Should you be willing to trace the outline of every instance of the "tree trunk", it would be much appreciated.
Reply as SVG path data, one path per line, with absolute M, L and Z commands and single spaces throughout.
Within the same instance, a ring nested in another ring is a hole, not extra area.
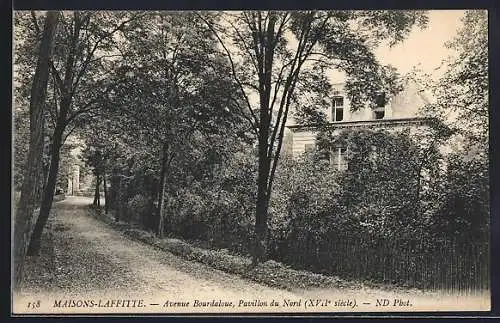
M 166 180 L 167 158 L 167 147 L 163 146 L 163 153 L 161 165 L 160 178 L 159 186 L 158 201 L 158 223 L 157 234 L 159 238 L 163 238 L 164 230 L 164 220 L 165 196 Z
M 40 209 L 40 213 L 33 232 L 28 249 L 28 255 L 36 255 L 39 253 L 42 233 L 49 216 L 53 200 L 57 177 L 60 159 L 59 151 L 62 144 L 63 127 L 58 124 L 55 129 L 54 133 L 50 167 L 49 170 L 49 174 L 43 195 Z
M 43 191 L 45 187 L 48 176 L 49 167 L 49 163 L 45 161 L 45 155 L 50 156 L 50 152 L 46 149 L 45 148 L 45 143 L 44 144 L 43 142 L 43 147 L 42 149 L 40 158 L 41 158 L 40 164 L 42 175 L 40 175 L 40 179 L 37 187 L 36 198 L 37 201 L 41 201 L 43 195 Z M 45 134 L 46 130 L 44 126 L 42 130 L 42 131 L 44 139 L 43 138 L 44 142 L 45 142 Z
M 118 189 L 117 191 L 115 205 L 116 203 L 115 218 L 115 222 L 119 222 L 120 218 L 121 218 L 122 202 L 122 179 L 123 178 L 119 177 L 118 182 Z
M 52 205 L 57 178 L 60 159 L 60 149 L 63 142 L 63 135 L 67 122 L 67 117 L 72 103 L 73 95 L 75 88 L 73 88 L 75 61 L 77 54 L 77 49 L 78 41 L 81 25 L 81 20 L 76 18 L 81 14 L 76 10 L 74 13 L 75 18 L 71 46 L 65 64 L 65 72 L 63 82 L 59 89 L 61 93 L 60 108 L 57 118 L 54 132 L 51 153 L 51 157 L 49 173 L 42 200 L 40 209 L 40 213 L 35 226 L 28 248 L 28 254 L 34 255 L 39 253 L 42 233 L 49 216 Z
M 17 289 L 22 279 L 23 266 L 30 232 L 30 226 L 35 208 L 38 203 L 37 195 L 38 187 L 40 183 L 41 167 L 44 140 L 44 111 L 43 106 L 46 99 L 47 86 L 49 75 L 49 60 L 50 60 L 55 32 L 57 26 L 59 13 L 50 11 L 46 15 L 44 29 L 40 45 L 37 65 L 31 89 L 30 110 L 30 141 L 25 168 L 24 180 L 22 186 L 20 200 L 15 214 L 14 227 L 14 278 L 13 287 Z
M 95 192 L 94 196 L 93 205 L 97 207 L 100 207 L 100 188 L 99 190 L 100 184 L 100 176 L 99 172 L 96 172 L 96 181 Z
M 267 243 L 269 194 L 268 186 L 270 173 L 270 163 L 271 157 L 268 152 L 269 148 L 274 143 L 269 143 L 271 120 L 271 116 L 269 110 L 271 92 L 272 70 L 272 66 L 274 50 L 273 43 L 275 16 L 270 14 L 267 30 L 267 34 L 262 41 L 265 51 L 259 65 L 261 69 L 259 75 L 260 122 L 258 138 L 259 160 L 259 164 L 257 186 L 256 216 L 255 221 L 255 237 L 253 259 L 253 265 L 266 260 L 267 252 L 266 247 Z
M 259 155 L 258 157 L 259 161 L 257 185 L 257 194 L 255 220 L 255 236 L 253 258 L 253 263 L 256 264 L 260 262 L 265 261 L 266 255 L 267 225 L 268 209 L 268 184 L 270 168 L 270 159 L 268 155 L 269 142 L 268 144 L 269 134 L 270 118 L 267 107 L 269 102 L 265 95 L 261 95 L 260 119 L 261 121 L 259 129 L 259 140 L 258 145 Z
M 97 193 L 96 191 L 97 199 L 97 207 L 100 208 L 100 193 L 101 177 L 99 172 L 97 175 Z
M 267 195 L 268 193 L 267 189 L 269 173 L 269 161 L 267 155 L 267 146 L 263 145 L 259 147 L 259 151 L 263 150 L 263 156 L 260 151 L 259 155 L 259 168 L 257 186 L 258 186 L 255 219 L 255 237 L 253 259 L 254 264 L 265 261 L 267 252 L 266 248 L 267 234 L 268 202 L 269 200 Z
M 108 214 L 108 197 L 106 177 L 106 173 L 104 169 L 103 174 L 103 183 L 104 197 L 105 205 L 104 203 L 105 210 L 105 214 Z

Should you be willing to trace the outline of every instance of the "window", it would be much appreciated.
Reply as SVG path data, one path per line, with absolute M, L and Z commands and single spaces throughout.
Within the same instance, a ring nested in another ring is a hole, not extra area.
M 374 111 L 375 115 L 375 119 L 383 119 L 385 115 L 385 109 L 383 108 L 378 108 Z
M 338 97 L 334 97 L 332 100 L 332 121 L 336 122 L 341 121 L 343 120 L 344 102 L 344 98 L 340 96 Z
M 385 116 L 385 107 L 387 102 L 385 93 L 382 93 L 377 96 L 376 101 L 377 106 L 374 111 L 374 115 L 375 119 L 383 119 Z
M 305 144 L 304 149 L 305 153 L 310 153 L 314 151 L 314 144 Z
M 386 97 L 386 96 L 385 92 L 382 93 L 377 95 L 376 100 L 377 107 L 381 108 L 385 107 L 387 102 Z
M 332 148 L 330 156 L 330 161 L 333 166 L 338 170 L 346 170 L 348 169 L 347 156 L 348 151 L 346 147 L 334 147 L 336 148 Z

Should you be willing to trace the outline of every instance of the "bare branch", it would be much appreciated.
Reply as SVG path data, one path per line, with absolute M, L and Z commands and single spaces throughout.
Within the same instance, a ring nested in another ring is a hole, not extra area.
M 49 62 L 53 77 L 56 84 L 59 88 L 61 90 L 63 89 L 64 85 L 60 75 L 54 64 L 54 63 L 51 59 Z
M 285 29 L 284 29 L 290 18 L 290 15 L 287 13 L 285 13 L 276 33 L 276 37 L 274 46 L 276 46 L 279 39 L 283 33 Z
M 242 82 L 241 81 L 242 85 L 244 85 L 253 89 L 257 91 L 259 91 L 258 85 L 257 87 L 255 84 L 254 84 L 247 82 Z
M 285 100 L 284 99 L 289 91 L 294 76 L 298 76 L 298 72 L 300 69 L 300 59 L 304 50 L 308 33 L 307 22 L 304 22 L 304 28 L 302 28 L 299 38 L 295 55 L 291 63 L 291 67 L 288 75 L 285 82 L 284 89 L 282 95 L 283 96 L 279 106 L 276 124 L 271 135 L 268 152 L 269 158 L 272 154 L 274 144 L 278 131 L 280 121 L 284 111 Z M 299 64 L 296 70 L 295 68 L 296 64 Z M 272 110 L 270 113 L 272 117 Z M 273 99 L 273 106 L 274 104 L 274 98 Z
M 67 134 L 63 137 L 62 144 L 64 144 L 67 139 L 73 132 L 77 127 L 75 124 L 71 129 L 71 130 L 67 132 Z
M 318 63 L 326 64 L 329 63 L 324 60 L 314 58 L 308 57 L 310 58 L 306 58 L 305 61 L 317 62 Z
M 41 33 L 41 31 L 38 25 L 37 18 L 35 13 L 32 9 L 31 13 L 32 21 L 34 25 L 35 30 L 37 34 L 38 37 Z
M 250 117 L 246 114 L 244 112 L 242 108 L 237 100 L 231 96 L 230 99 L 235 102 L 236 105 L 245 119 L 249 122 L 252 128 L 252 129 L 257 136 L 258 133 L 258 128 Z
M 140 14 L 134 14 L 131 18 L 121 22 L 118 26 L 115 26 L 111 31 L 107 32 L 96 40 L 92 49 L 88 53 L 73 83 L 73 89 L 72 94 L 75 92 L 81 78 L 86 71 L 91 62 L 97 61 L 91 59 L 96 51 L 99 47 L 102 41 L 103 41 L 107 38 L 111 37 L 114 33 L 124 28 L 125 25 L 143 15 Z
M 258 68 L 257 64 L 255 60 L 256 58 L 252 53 L 248 45 L 243 36 L 239 30 L 231 21 L 227 20 L 226 20 L 235 31 L 240 41 L 241 41 L 246 52 L 250 57 L 250 59 L 256 70 L 258 70 Z
M 274 144 L 275 136 L 279 127 L 278 144 L 275 156 L 269 184 L 271 187 L 279 154 L 282 144 L 282 137 L 283 139 L 285 125 L 293 92 L 299 77 L 300 70 L 303 64 L 307 59 L 317 39 L 312 42 L 306 55 L 302 55 L 305 48 L 305 40 L 302 47 L 299 41 L 297 52 L 296 51 L 297 66 L 294 72 L 293 69 L 294 63 L 286 82 L 284 91 L 282 96 L 286 96 L 286 99 L 281 101 L 276 125 L 273 131 L 269 148 L 269 156 L 271 156 Z M 310 24 L 306 30 L 305 36 L 309 33 L 311 25 Z M 284 114 L 280 124 L 280 116 L 284 107 Z M 308 39 L 301 35 L 300 39 Z
M 92 100 L 77 110 L 75 111 L 66 118 L 66 125 L 70 124 L 76 117 L 84 113 L 89 112 L 98 108 L 98 107 L 94 105 L 94 104 L 100 100 L 103 95 L 105 95 L 111 91 L 114 87 L 111 85 L 112 86 L 108 86 L 104 92 L 105 93 L 99 93 L 98 97 L 93 100 Z
M 286 81 L 285 88 L 282 95 L 287 97 L 286 100 L 281 100 L 277 118 L 276 125 L 273 130 L 269 146 L 268 156 L 272 155 L 275 140 L 279 129 L 280 133 L 278 141 L 278 146 L 276 154 L 279 154 L 279 150 L 281 149 L 282 140 L 284 129 L 284 125 L 287 117 L 290 101 L 291 94 L 293 93 L 301 67 L 306 60 L 311 59 L 312 51 L 319 38 L 318 34 L 312 39 L 306 51 L 306 48 L 308 36 L 312 26 L 312 22 L 314 19 L 314 13 L 311 11 L 310 16 L 311 19 L 304 22 L 304 26 L 301 31 L 301 35 L 299 37 L 299 42 L 297 46 L 297 51 L 293 61 L 292 67 Z M 323 29 L 330 18 L 330 14 L 327 14 L 323 20 L 319 28 Z M 269 178 L 271 183 L 275 172 L 271 172 L 272 176 Z M 284 107 L 285 107 L 284 116 L 280 122 L 281 115 L 282 117 Z M 297 61 L 297 69 L 293 70 Z M 318 55 L 321 53 L 316 53 L 314 54 Z M 281 128 L 279 126 L 281 121 Z M 273 163 L 273 168 L 275 167 Z
M 96 58 L 89 61 L 89 64 L 92 63 L 99 61 L 104 58 L 110 58 L 119 57 L 123 57 L 122 54 L 113 54 L 109 55 L 102 55 Z
M 278 75 L 278 77 L 274 87 L 274 91 L 273 96 L 271 103 L 269 107 L 270 113 L 273 111 L 275 102 L 277 98 L 278 92 L 279 94 L 279 89 L 281 85 L 283 74 L 284 71 L 287 66 L 292 63 L 293 59 L 292 61 L 290 61 L 285 64 L 283 64 Z
M 290 101 L 298 78 L 296 76 L 287 94 L 285 110 L 281 124 L 278 139 L 278 143 L 275 154 L 273 158 L 272 167 L 269 179 L 267 190 L 267 195 L 269 199 L 271 194 L 272 185 L 274 180 L 275 174 L 277 167 L 278 161 L 282 146 L 285 127 L 287 116 L 289 111 Z M 300 69 L 300 65 L 304 62 L 302 62 L 297 69 L 297 75 Z M 270 145 L 271 150 L 273 145 Z
M 254 14 L 252 14 L 252 19 L 250 22 L 247 17 L 247 21 L 248 26 L 252 32 L 253 45 L 256 55 L 258 68 L 257 71 L 260 79 L 262 76 L 264 67 L 263 56 L 263 50 L 261 34 L 262 34 L 260 22 L 260 19 L 257 27 Z M 259 19 L 261 17 L 260 12 L 258 14 Z
M 232 72 L 234 80 L 236 81 L 245 99 L 248 109 L 250 112 L 253 118 L 255 125 L 255 127 L 258 127 L 258 120 L 255 114 L 252 109 L 249 99 L 245 91 L 242 83 L 238 77 L 236 72 L 236 68 L 230 52 L 211 23 L 210 23 L 201 15 L 197 13 L 198 17 L 203 20 L 214 34 L 223 48 L 227 55 L 230 62 Z

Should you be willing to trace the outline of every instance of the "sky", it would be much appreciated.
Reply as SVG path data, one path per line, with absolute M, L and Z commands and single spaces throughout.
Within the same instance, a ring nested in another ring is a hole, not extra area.
M 425 29 L 421 29 L 415 26 L 408 36 L 405 40 L 392 47 L 382 45 L 375 50 L 375 54 L 381 63 L 385 65 L 389 64 L 397 68 L 400 74 L 403 75 L 411 71 L 413 67 L 419 67 L 423 72 L 432 75 L 435 80 L 442 75 L 443 69 L 437 70 L 443 60 L 453 53 L 453 51 L 445 47 L 445 43 L 453 39 L 457 30 L 461 25 L 460 18 L 464 15 L 464 10 L 428 10 L 429 23 Z M 342 83 L 345 79 L 345 74 L 341 72 L 332 70 L 329 74 L 331 80 L 335 83 Z
M 382 63 L 394 65 L 402 74 L 409 72 L 413 66 L 418 66 L 425 72 L 431 74 L 435 74 L 435 70 L 448 55 L 453 54 L 453 51 L 446 48 L 444 44 L 453 39 L 456 34 L 457 28 L 461 26 L 460 18 L 464 15 L 464 10 L 433 10 L 428 12 L 429 22 L 427 28 L 422 30 L 417 27 L 415 27 L 406 40 L 392 48 L 382 47 L 377 50 L 376 54 Z
M 450 55 L 454 55 L 454 51 L 445 47 L 445 43 L 453 39 L 456 34 L 457 30 L 461 25 L 460 19 L 464 14 L 464 10 L 430 10 L 428 13 L 429 21 L 425 30 L 415 26 L 406 39 L 392 47 L 382 44 L 375 51 L 376 56 L 382 64 L 387 65 L 389 64 L 397 68 L 400 74 L 403 75 L 409 72 L 415 67 L 420 68 L 424 73 L 429 74 L 435 79 L 442 75 L 443 69 L 435 70 L 440 66 L 442 61 Z M 331 71 L 330 76 L 333 82 L 342 82 L 345 78 L 345 74 L 338 71 Z

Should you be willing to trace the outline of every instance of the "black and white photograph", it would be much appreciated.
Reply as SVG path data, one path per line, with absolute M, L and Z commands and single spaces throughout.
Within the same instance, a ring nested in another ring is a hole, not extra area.
M 488 11 L 483 9 L 453 10 L 195 10 L 173 11 L 151 10 L 13 10 L 12 37 L 11 315 L 97 315 L 101 314 L 218 315 L 437 312 L 475 312 L 491 310 L 489 124 Z

